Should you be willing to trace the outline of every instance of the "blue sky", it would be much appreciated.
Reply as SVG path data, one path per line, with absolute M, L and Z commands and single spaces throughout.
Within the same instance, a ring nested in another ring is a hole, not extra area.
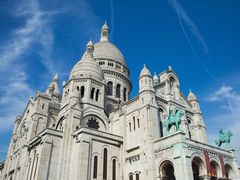
M 234 134 L 232 145 L 238 152 L 240 158 L 240 146 L 237 138 L 240 137 L 240 33 L 240 4 L 238 0 L 194 0 L 147 0 L 134 0 L 130 1 L 124 0 L 50 0 L 10 0 L 6 1 L 0 0 L 0 20 L 1 24 L 0 33 L 0 161 L 5 158 L 16 115 L 21 114 L 30 96 L 34 96 L 36 90 L 45 91 L 54 74 L 58 73 L 61 80 L 67 80 L 72 67 L 80 58 L 85 50 L 85 45 L 91 37 L 95 42 L 99 40 L 101 27 L 106 19 L 111 31 L 111 41 L 121 49 L 131 72 L 131 78 L 133 85 L 131 96 L 136 96 L 138 89 L 138 77 L 144 63 L 153 72 L 161 72 L 171 65 L 180 78 L 182 92 L 187 96 L 189 88 L 195 93 L 200 101 L 209 138 L 211 144 L 222 126 L 226 130 L 232 130 Z

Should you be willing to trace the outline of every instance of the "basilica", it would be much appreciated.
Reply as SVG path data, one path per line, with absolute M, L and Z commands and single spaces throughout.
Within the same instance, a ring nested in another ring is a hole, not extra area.
M 109 41 L 109 28 L 105 22 L 101 30 L 100 41 L 94 43 L 90 40 L 86 46 L 86 51 L 72 69 L 67 80 L 63 82 L 61 91 L 59 85 L 59 78 L 56 74 L 44 92 L 37 92 L 34 97 L 31 97 L 26 105 L 24 112 L 16 117 L 15 123 L 6 159 L 0 166 L 0 180 L 215 180 L 240 179 L 237 162 L 233 149 L 213 146 L 208 144 L 205 124 L 197 97 L 191 90 L 186 97 L 181 91 L 179 79 L 173 68 L 169 66 L 164 72 L 152 74 L 144 64 L 139 76 L 139 87 L 138 94 L 132 98 L 128 98 L 132 88 L 129 69 L 123 55 L 118 48 Z

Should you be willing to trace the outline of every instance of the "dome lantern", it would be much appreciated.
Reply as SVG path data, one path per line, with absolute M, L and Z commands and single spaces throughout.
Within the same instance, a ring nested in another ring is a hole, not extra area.
M 90 40 L 87 44 L 86 51 L 88 53 L 85 53 L 91 56 L 93 56 L 94 45 L 91 39 Z
M 107 24 L 106 21 L 105 22 L 102 28 L 101 37 L 100 41 L 102 42 L 103 41 L 108 41 L 109 29 Z

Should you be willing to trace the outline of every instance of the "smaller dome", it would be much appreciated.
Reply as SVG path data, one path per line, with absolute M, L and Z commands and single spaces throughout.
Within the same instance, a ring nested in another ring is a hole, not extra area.
M 104 80 L 104 76 L 103 72 L 101 68 L 98 64 L 93 58 L 92 49 L 90 49 L 94 47 L 92 41 L 89 41 L 88 45 L 87 43 L 87 50 L 80 61 L 78 61 L 71 71 L 70 76 L 71 79 L 78 78 L 92 78 L 102 82 Z
M 145 64 L 144 65 L 144 66 L 140 74 L 140 78 L 144 76 L 151 76 L 150 72 L 147 68 Z
M 195 94 L 193 93 L 192 92 L 190 88 L 189 92 L 190 91 L 188 96 L 188 100 L 189 102 L 192 101 L 197 101 L 197 98 Z

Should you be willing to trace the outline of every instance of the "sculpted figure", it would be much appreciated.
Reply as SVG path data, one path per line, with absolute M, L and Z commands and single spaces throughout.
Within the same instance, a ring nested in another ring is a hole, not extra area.
M 169 113 L 167 119 L 165 120 L 164 125 L 166 128 L 167 132 L 169 132 L 169 131 L 174 124 L 176 127 L 176 131 L 180 130 L 179 129 L 179 125 L 180 125 L 181 118 L 184 114 L 183 110 L 182 109 L 178 109 L 174 112 L 169 106 Z
M 224 143 L 226 143 L 226 148 L 228 148 L 231 141 L 231 137 L 233 134 L 230 130 L 226 132 L 224 132 L 221 128 L 219 132 L 219 137 L 215 140 L 215 144 L 219 147 Z

